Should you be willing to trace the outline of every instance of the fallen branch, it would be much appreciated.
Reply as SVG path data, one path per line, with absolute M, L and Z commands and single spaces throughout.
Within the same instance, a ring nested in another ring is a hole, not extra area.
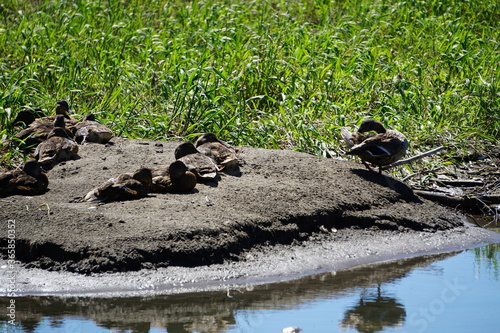
M 403 178 L 401 181 L 404 182 L 413 177 L 419 175 L 423 175 L 435 172 L 440 170 L 441 168 L 442 167 L 438 167 L 430 170 L 426 170 L 411 174 Z
M 414 190 L 414 193 L 426 199 L 443 204 L 444 205 L 453 208 L 459 208 L 471 211 L 482 212 L 484 209 L 491 210 L 490 205 L 499 204 L 500 202 L 500 195 L 487 195 L 465 196 L 452 196 L 445 194 L 438 193 L 433 191 L 419 190 Z
M 423 153 L 407 159 L 401 160 L 398 161 L 389 165 L 383 166 L 382 165 L 381 170 L 386 170 L 393 167 L 402 165 L 410 163 L 414 161 L 434 154 L 442 150 L 444 150 L 448 148 L 443 146 L 442 146 L 437 148 Z
M 464 179 L 456 180 L 444 180 L 436 179 L 435 181 L 436 183 L 448 186 L 459 187 L 470 187 L 483 186 L 485 182 L 478 180 L 468 180 Z

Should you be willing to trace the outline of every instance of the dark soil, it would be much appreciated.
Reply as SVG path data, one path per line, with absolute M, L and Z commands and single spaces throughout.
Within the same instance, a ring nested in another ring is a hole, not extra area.
M 152 194 L 143 199 L 103 204 L 71 201 L 75 197 L 82 196 L 102 182 L 122 172 L 131 172 L 140 167 L 155 167 L 171 163 L 174 159 L 174 150 L 180 142 L 152 142 L 117 138 L 109 145 L 91 144 L 80 146 L 80 159 L 56 165 L 49 173 L 49 191 L 42 195 L 33 197 L 13 196 L 0 199 L 0 248 L 3 259 L 7 257 L 7 220 L 15 220 L 16 255 L 26 268 L 36 268 L 84 273 L 130 271 L 171 266 L 194 266 L 218 263 L 231 259 L 238 260 L 246 250 L 259 246 L 296 243 L 310 239 L 311 235 L 326 234 L 340 229 L 432 233 L 464 226 L 460 215 L 415 195 L 407 185 L 387 176 L 364 170 L 362 165 L 336 159 L 326 159 L 292 151 L 278 151 L 242 147 L 240 173 L 236 175 L 222 174 L 218 181 L 198 184 L 190 194 Z

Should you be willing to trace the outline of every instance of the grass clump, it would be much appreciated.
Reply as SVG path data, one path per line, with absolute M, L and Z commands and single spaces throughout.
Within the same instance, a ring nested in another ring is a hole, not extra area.
M 500 4 L 494 1 L 482 2 L 472 0 L 414 1 L 377 0 L 321 1 L 304 0 L 288 1 L 183 1 L 163 2 L 143 0 L 42 0 L 36 1 L 4 0 L 0 6 L 0 44 L 3 54 L 0 64 L 0 134 L 5 141 L 14 131 L 11 122 L 19 110 L 28 107 L 39 107 L 51 113 L 56 100 L 67 99 L 77 115 L 95 111 L 99 120 L 112 128 L 119 136 L 160 140 L 168 138 L 193 138 L 202 132 L 211 131 L 235 144 L 271 148 L 289 148 L 320 155 L 341 150 L 338 133 L 341 127 L 357 125 L 364 117 L 375 117 L 390 127 L 407 133 L 414 153 L 444 143 L 463 151 L 477 144 L 487 147 L 498 145 L 500 122 L 499 89 L 500 37 Z M 17 152 L 3 155 L 5 164 Z

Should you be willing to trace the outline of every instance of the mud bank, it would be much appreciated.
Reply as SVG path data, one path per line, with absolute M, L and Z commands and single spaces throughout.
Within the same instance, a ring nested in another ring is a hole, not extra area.
M 289 245 L 261 246 L 248 251 L 237 261 L 227 261 L 221 264 L 192 267 L 171 266 L 163 268 L 117 273 L 97 273 L 86 275 L 75 273 L 26 268 L 17 266 L 14 274 L 17 296 L 99 297 L 123 297 L 165 295 L 224 290 L 253 290 L 256 286 L 274 282 L 290 280 L 319 273 L 328 272 L 334 274 L 348 268 L 432 254 L 446 253 L 500 241 L 500 234 L 468 224 L 462 227 L 433 233 L 359 230 L 345 229 L 330 234 L 314 235 L 307 241 Z M 8 278 L 13 276 L 5 260 L 0 262 L 0 296 L 7 296 L 9 282 Z
M 137 272 L 179 269 L 189 275 L 207 265 L 231 265 L 248 261 L 249 253 L 264 251 L 282 254 L 306 247 L 307 242 L 321 246 L 330 242 L 334 246 L 346 242 L 338 251 L 327 247 L 320 256 L 328 257 L 330 249 L 336 255 L 328 260 L 339 260 L 339 268 L 362 262 L 342 263 L 351 258 L 346 251 L 353 249 L 355 258 L 365 257 L 367 262 L 414 253 L 442 251 L 441 245 L 453 249 L 491 242 L 490 236 L 465 224 L 460 215 L 416 196 L 406 185 L 386 176 L 363 170 L 361 165 L 341 160 L 320 158 L 297 152 L 242 148 L 240 173 L 232 175 L 222 173 L 217 181 L 199 184 L 190 194 L 155 194 L 139 200 L 96 205 L 91 203 L 71 202 L 72 198 L 81 196 L 100 183 L 122 172 L 131 172 L 140 167 L 167 165 L 174 160 L 174 150 L 180 142 L 152 142 L 117 138 L 111 145 L 90 144 L 80 147 L 80 158 L 57 166 L 49 172 L 49 191 L 42 195 L 33 197 L 12 196 L 0 199 L 0 246 L 3 259 L 7 259 L 8 225 L 15 224 L 16 258 L 21 262 L 22 270 L 31 269 L 38 272 L 57 271 L 61 274 L 77 273 L 78 279 L 87 279 L 80 274 Z M 300 259 L 292 263 L 283 263 L 300 272 L 315 270 L 315 265 L 300 268 Z M 432 244 L 427 244 L 423 239 L 433 239 Z M 371 252 L 380 254 L 380 258 L 374 258 Z M 446 242 L 455 238 L 455 243 Z

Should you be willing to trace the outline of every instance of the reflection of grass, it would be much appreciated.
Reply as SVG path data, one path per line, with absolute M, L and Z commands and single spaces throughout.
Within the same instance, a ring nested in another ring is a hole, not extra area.
M 321 155 L 338 149 L 338 131 L 341 126 L 359 124 L 361 118 L 372 116 L 382 120 L 386 125 L 406 132 L 411 139 L 413 152 L 445 143 L 464 151 L 481 140 L 487 145 L 496 145 L 499 136 L 500 110 L 498 95 L 500 51 L 499 5 L 497 1 L 414 1 L 384 0 L 312 1 L 308 0 L 242 1 L 178 1 L 170 2 L 130 0 L 34 1 L 3 0 L 0 12 L 0 137 L 9 137 L 14 130 L 8 124 L 23 106 L 40 107 L 49 113 L 57 99 L 67 99 L 78 114 L 97 111 L 99 120 L 113 128 L 117 134 L 133 138 L 195 137 L 200 132 L 211 131 L 235 144 L 272 148 L 290 148 Z
M 498 281 L 500 273 L 499 261 L 500 257 L 500 243 L 495 243 L 497 244 L 492 244 L 472 249 L 474 252 L 476 258 L 476 262 L 478 266 L 485 265 L 487 269 L 491 270 Z

